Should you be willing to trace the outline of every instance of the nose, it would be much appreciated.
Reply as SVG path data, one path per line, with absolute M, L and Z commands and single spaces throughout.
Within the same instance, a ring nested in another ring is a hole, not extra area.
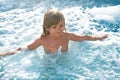
M 62 30 L 62 29 L 59 25 L 57 28 L 57 32 L 61 32 Z
M 58 27 L 55 32 L 56 32 L 58 35 L 61 31 Z

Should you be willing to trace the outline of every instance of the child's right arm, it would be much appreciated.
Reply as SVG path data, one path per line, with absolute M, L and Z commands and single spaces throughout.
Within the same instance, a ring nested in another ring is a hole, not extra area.
M 3 56 L 15 54 L 16 52 L 21 50 L 23 49 L 19 48 L 17 49 L 12 51 L 1 53 L 0 52 L 0 56 Z
M 0 52 L 0 56 L 3 56 L 15 54 L 16 52 L 24 50 L 31 50 L 35 49 L 41 45 L 41 39 L 40 38 L 36 40 L 31 44 L 25 47 L 18 48 L 12 51 L 1 53 Z

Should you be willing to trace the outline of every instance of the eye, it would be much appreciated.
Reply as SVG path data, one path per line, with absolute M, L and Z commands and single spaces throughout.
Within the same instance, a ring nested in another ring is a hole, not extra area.
M 57 26 L 53 26 L 54 30 L 56 27 Z
M 60 27 L 63 27 L 63 25 L 60 25 Z

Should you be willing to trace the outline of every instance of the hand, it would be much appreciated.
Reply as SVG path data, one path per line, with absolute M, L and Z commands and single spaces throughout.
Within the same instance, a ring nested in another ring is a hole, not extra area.
M 0 57 L 1 56 L 11 55 L 15 53 L 15 51 L 11 51 L 11 52 L 0 53 Z
M 21 48 L 19 48 L 13 51 L 2 53 L 0 53 L 0 56 L 3 56 L 15 54 L 16 52 L 21 50 Z
M 109 36 L 106 34 L 102 36 L 101 35 L 100 40 L 107 38 Z
M 16 51 L 18 51 L 22 50 L 22 48 L 17 48 Z

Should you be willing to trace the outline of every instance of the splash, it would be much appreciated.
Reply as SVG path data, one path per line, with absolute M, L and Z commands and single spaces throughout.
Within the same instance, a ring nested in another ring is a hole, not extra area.
M 60 57 L 56 62 L 56 63 L 49 66 L 43 64 L 43 49 L 40 47 L 36 50 L 28 52 L 20 52 L 17 54 L 10 56 L 0 58 L 0 78 L 4 80 L 9 79 L 33 79 L 37 80 L 42 79 L 40 80 L 47 79 L 58 79 L 62 80 L 71 79 L 78 80 L 76 79 L 84 80 L 88 79 L 89 80 L 93 80 L 97 79 L 98 80 L 105 79 L 112 80 L 116 79 L 116 80 L 120 78 L 120 68 L 119 70 L 120 64 L 120 54 L 119 56 L 120 50 L 120 33 L 120 13 L 119 8 L 120 10 L 120 5 L 116 5 L 111 3 L 112 5 L 113 6 L 108 5 L 107 1 L 100 1 L 102 2 L 83 0 L 85 1 L 75 0 L 77 1 L 65 0 L 67 1 L 62 0 L 58 1 L 52 0 L 33 0 L 35 1 L 27 0 L 16 1 L 12 0 L 0 0 L 0 12 L 1 10 L 0 17 L 0 51 L 8 51 L 23 45 L 26 45 L 33 41 L 38 37 L 39 37 L 42 32 L 42 21 L 44 12 L 49 9 L 56 8 L 61 10 L 65 16 L 66 20 L 66 27 L 68 32 L 72 32 L 78 34 L 100 35 L 105 34 L 109 34 L 108 38 L 102 41 L 93 41 L 95 42 L 89 41 L 79 42 L 73 43 L 75 42 L 70 42 L 69 53 Z M 97 6 L 100 2 L 101 4 L 99 7 Z

